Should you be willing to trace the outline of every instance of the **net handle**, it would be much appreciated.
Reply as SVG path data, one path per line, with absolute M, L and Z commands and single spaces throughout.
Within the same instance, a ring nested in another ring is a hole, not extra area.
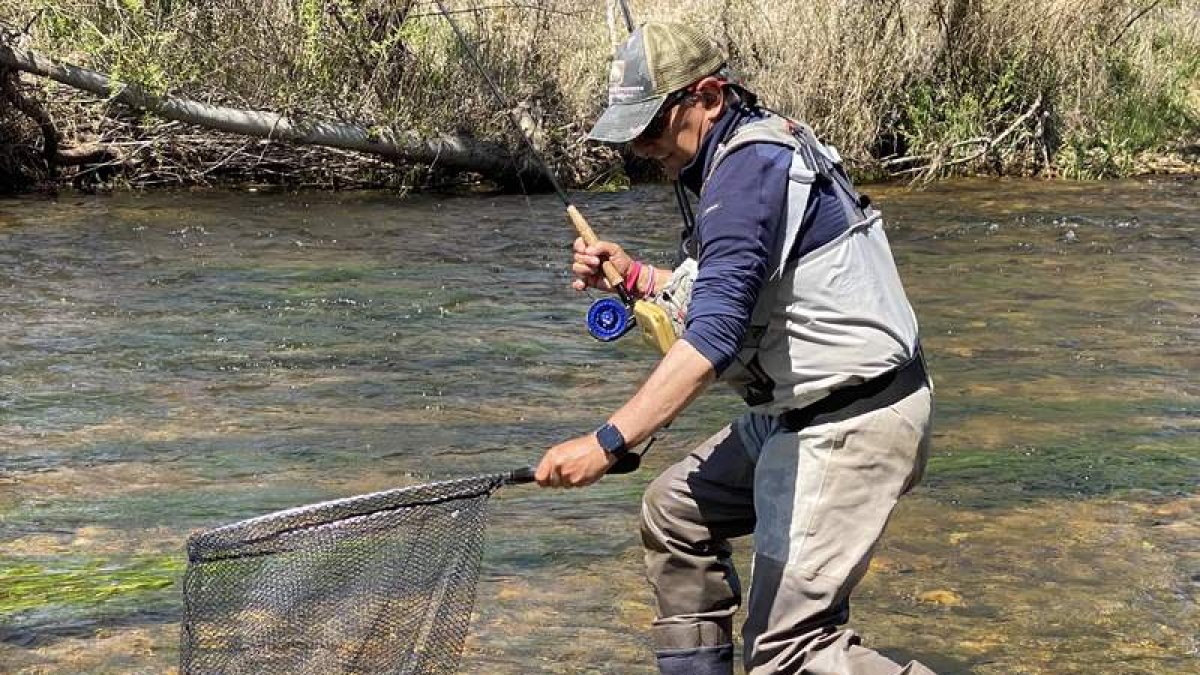
M 610 475 L 615 475 L 631 473 L 640 468 L 641 454 L 630 452 L 620 458 L 605 474 Z M 530 466 L 514 470 L 504 479 L 507 484 L 525 484 L 535 482 L 536 467 Z

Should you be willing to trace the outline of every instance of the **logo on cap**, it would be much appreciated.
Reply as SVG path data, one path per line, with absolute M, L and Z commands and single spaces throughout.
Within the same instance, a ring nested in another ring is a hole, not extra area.
M 645 96 L 647 88 L 644 84 L 636 82 L 630 83 L 625 82 L 627 61 L 623 60 L 614 60 L 611 65 L 609 84 L 609 104 L 626 103 L 632 100 L 638 100 Z
M 609 81 L 610 88 L 619 86 L 624 79 L 625 65 L 625 60 L 614 60 L 611 65 Z

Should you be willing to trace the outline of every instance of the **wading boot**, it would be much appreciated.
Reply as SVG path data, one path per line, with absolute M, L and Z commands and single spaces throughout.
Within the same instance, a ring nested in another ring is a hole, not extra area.
M 722 646 L 664 650 L 656 651 L 658 670 L 663 675 L 733 675 L 733 645 L 723 645 Z

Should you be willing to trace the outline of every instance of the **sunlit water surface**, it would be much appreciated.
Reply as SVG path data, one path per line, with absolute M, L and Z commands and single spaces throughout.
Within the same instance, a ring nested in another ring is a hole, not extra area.
M 24 199 L 0 205 L 0 671 L 37 673 L 160 673 L 176 665 L 184 541 L 189 532 L 280 508 L 412 483 L 411 473 L 451 476 L 505 470 L 533 462 L 550 443 L 593 429 L 643 379 L 654 359 L 636 340 L 605 346 L 587 338 L 581 321 L 589 299 L 568 289 L 568 229 L 554 198 L 224 193 Z M 891 187 L 870 190 L 888 217 L 890 238 L 921 323 L 938 391 L 937 436 L 927 480 L 899 509 L 854 606 L 853 622 L 869 644 L 900 660 L 916 657 L 943 673 L 1200 673 L 1200 498 L 1200 183 L 1185 179 L 1092 184 L 981 181 L 946 184 L 919 193 Z M 463 673 L 651 673 L 649 593 L 642 580 L 636 523 L 640 492 L 653 475 L 735 414 L 739 402 L 715 390 L 680 418 L 647 459 L 648 470 L 576 492 L 507 487 L 494 497 L 483 573 Z M 662 265 L 672 257 L 675 221 L 668 189 L 655 187 L 578 198 L 598 231 Z

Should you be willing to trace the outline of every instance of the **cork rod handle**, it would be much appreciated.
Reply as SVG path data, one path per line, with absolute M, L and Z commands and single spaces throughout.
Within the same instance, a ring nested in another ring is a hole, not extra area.
M 587 221 L 574 205 L 567 205 L 567 214 L 577 233 L 587 245 L 596 244 L 598 238 Z M 601 264 L 604 275 L 610 286 L 617 289 L 623 282 L 623 277 L 611 262 L 606 260 Z

